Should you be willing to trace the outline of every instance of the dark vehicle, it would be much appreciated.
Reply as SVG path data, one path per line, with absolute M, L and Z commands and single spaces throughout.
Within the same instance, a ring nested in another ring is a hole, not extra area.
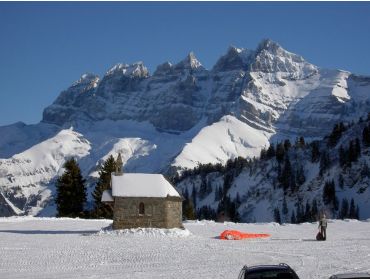
M 349 273 L 337 274 L 330 276 L 329 280 L 330 279 L 370 279 L 370 273 L 366 273 L 366 272 L 364 273 Z
M 299 279 L 298 275 L 295 272 L 289 265 L 282 263 L 278 265 L 262 265 L 247 267 L 249 266 L 244 266 L 240 272 L 238 278 L 241 279 Z

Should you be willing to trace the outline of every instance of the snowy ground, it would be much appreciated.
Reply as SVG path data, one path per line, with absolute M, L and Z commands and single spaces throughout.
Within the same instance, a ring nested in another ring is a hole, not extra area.
M 301 278 L 326 278 L 335 273 L 362 271 L 370 272 L 370 222 L 348 221 L 330 221 L 328 228 L 328 241 L 318 242 L 314 240 L 317 230 L 317 224 L 279 225 L 274 223 L 258 224 L 249 224 L 217 223 L 206 221 L 184 223 L 186 228 L 191 234 L 177 234 L 173 232 L 129 231 L 117 234 L 101 229 L 110 225 L 110 220 L 88 220 L 21 217 L 17 218 L 0 218 L 0 278 L 236 278 L 243 265 L 286 263 L 293 267 Z M 224 241 L 216 238 L 224 229 L 233 229 L 250 232 L 270 233 L 272 238 L 265 240 Z

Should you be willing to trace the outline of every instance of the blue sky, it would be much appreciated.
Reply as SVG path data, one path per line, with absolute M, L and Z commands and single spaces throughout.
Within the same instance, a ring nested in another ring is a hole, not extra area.
M 276 41 L 289 51 L 302 55 L 306 60 L 321 67 L 347 70 L 354 73 L 370 75 L 370 2 L 364 2 L 207 2 L 36 2 L 0 2 L 0 125 L 10 124 L 20 120 L 28 124 L 41 121 L 43 109 L 54 101 L 61 91 L 86 72 L 92 72 L 101 76 L 113 65 L 119 62 L 131 63 L 142 60 L 152 73 L 157 65 L 166 61 L 177 62 L 185 57 L 190 51 L 194 51 L 197 57 L 206 68 L 211 68 L 219 57 L 224 54 L 229 45 L 254 49 L 262 39 L 269 38 Z

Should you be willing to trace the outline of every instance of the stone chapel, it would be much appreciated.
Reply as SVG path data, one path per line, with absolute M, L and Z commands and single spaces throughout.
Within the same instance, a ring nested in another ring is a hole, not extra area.
M 173 186 L 161 174 L 127 173 L 122 173 L 122 161 L 120 153 L 117 159 L 117 165 L 116 172 L 111 173 L 111 189 L 103 192 L 102 201 L 113 208 L 113 229 L 124 229 L 141 227 L 144 228 L 182 228 L 182 198 Z

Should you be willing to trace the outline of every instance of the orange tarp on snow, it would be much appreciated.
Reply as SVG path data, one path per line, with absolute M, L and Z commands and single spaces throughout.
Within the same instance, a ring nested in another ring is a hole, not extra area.
M 270 234 L 260 233 L 244 233 L 239 231 L 233 230 L 225 230 L 225 231 L 221 233 L 220 238 L 224 240 L 239 240 L 244 239 L 259 238 L 263 238 L 270 237 Z

